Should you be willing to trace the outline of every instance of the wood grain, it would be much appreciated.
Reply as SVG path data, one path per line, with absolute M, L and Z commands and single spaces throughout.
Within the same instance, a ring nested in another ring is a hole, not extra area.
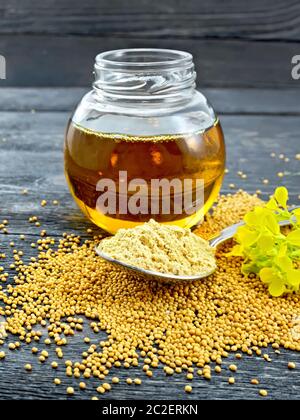
M 227 39 L 221 42 L 216 40 L 190 39 L 175 40 L 171 38 L 149 40 L 144 37 L 138 38 L 114 37 L 84 37 L 68 36 L 64 37 L 35 35 L 16 35 L 12 36 L 4 35 L 0 39 L 0 53 L 6 57 L 7 63 L 7 79 L 1 82 L 1 86 L 46 86 L 50 87 L 61 86 L 90 86 L 93 80 L 92 74 L 95 56 L 101 51 L 123 48 L 167 48 L 185 50 L 193 54 L 197 72 L 199 85 L 206 87 L 287 87 L 300 88 L 300 83 L 292 79 L 291 74 L 292 69 L 291 58 L 299 52 L 299 43 L 274 42 L 253 42 Z
M 0 34 L 27 34 L 84 35 L 95 35 L 137 37 L 141 36 L 149 39 L 166 38 L 227 38 L 279 40 L 300 40 L 300 3 L 293 0 L 287 0 L 283 2 L 279 0 L 254 0 L 248 3 L 235 0 L 224 1 L 218 0 L 203 1 L 189 0 L 166 0 L 162 2 L 157 0 L 132 0 L 126 3 L 121 0 L 102 0 L 98 1 L 90 0 L 83 1 L 77 0 L 50 0 L 42 3 L 36 0 L 10 0 L 6 1 L 2 0 L 0 10 Z
M 199 81 L 203 87 L 291 87 L 296 90 L 300 87 L 300 83 L 292 80 L 291 73 L 292 68 L 291 61 L 293 56 L 299 54 L 300 34 L 300 3 L 293 0 L 279 1 L 266 0 L 249 2 L 212 0 L 163 1 L 135 0 L 129 2 L 101 0 L 89 0 L 84 2 L 77 0 L 49 0 L 45 2 L 26 0 L 19 2 L 15 0 L 0 0 L 0 53 L 7 58 L 7 81 L 1 81 L 1 86 L 86 86 L 91 84 L 94 57 L 100 52 L 112 49 L 142 47 L 182 49 L 194 54 Z
M 40 229 L 44 229 L 59 237 L 64 231 L 84 234 L 90 225 L 75 206 L 66 186 L 63 173 L 62 149 L 64 129 L 70 113 L 61 110 L 74 104 L 82 90 L 67 91 L 65 99 L 60 97 L 61 90 L 44 90 L 40 92 L 30 90 L 5 90 L 6 101 L 0 100 L 0 220 L 8 218 L 10 222 L 9 235 L 0 235 L 0 249 L 9 256 L 7 265 L 13 257 L 9 242 L 14 240 L 19 248 L 24 249 L 26 262 L 36 253 L 29 245 L 38 238 Z M 287 170 L 287 175 L 282 182 L 289 187 L 293 204 L 299 204 L 300 162 L 293 157 L 300 152 L 299 135 L 299 116 L 267 115 L 272 110 L 281 113 L 284 109 L 273 100 L 279 93 L 270 91 L 265 98 L 264 116 L 252 115 L 256 95 L 247 91 L 214 91 L 210 93 L 216 98 L 226 98 L 236 115 L 222 115 L 221 120 L 224 128 L 229 156 L 228 165 L 230 171 L 224 183 L 224 192 L 232 191 L 227 186 L 232 182 L 252 193 L 259 187 L 266 198 L 280 182 L 276 174 L 280 170 Z M 237 363 L 236 386 L 230 387 L 226 381 L 232 375 L 227 368 L 233 361 L 233 355 L 228 359 L 221 375 L 214 375 L 210 383 L 200 378 L 193 381 L 193 393 L 188 395 L 183 392 L 186 381 L 183 376 L 165 377 L 159 369 L 151 380 L 143 375 L 143 386 L 127 386 L 125 378 L 140 376 L 140 369 L 120 370 L 111 371 L 111 375 L 118 375 L 122 382 L 101 399 L 136 400 L 145 399 L 152 400 L 257 399 L 259 389 L 263 388 L 269 391 L 269 399 L 299 399 L 300 379 L 298 371 L 289 371 L 286 366 L 290 360 L 300 365 L 300 354 L 284 351 L 279 357 L 270 350 L 265 350 L 273 359 L 273 363 L 268 363 L 257 357 L 245 357 Z M 24 346 L 21 351 L 11 352 L 6 349 L 7 342 L 4 347 L 7 353 L 7 359 L 0 362 L 0 399 L 66 399 L 66 386 L 75 386 L 76 393 L 73 399 L 89 399 L 96 394 L 95 389 L 99 384 L 95 379 L 89 380 L 87 391 L 79 392 L 78 381 L 66 378 L 62 362 L 57 372 L 52 369 L 48 363 L 41 365 L 30 352 L 30 346 Z M 66 359 L 79 359 L 83 346 L 83 337 L 88 334 L 95 343 L 105 337 L 101 334 L 92 336 L 86 324 L 86 330 L 74 337 L 64 351 Z M 43 226 L 38 228 L 28 223 L 28 216 L 39 215 Z M 290 158 L 290 162 L 284 163 L 278 158 L 270 158 L 270 152 L 283 153 Z M 248 180 L 242 180 L 235 174 L 239 170 L 244 170 L 248 175 Z M 289 94 L 281 92 L 282 104 L 290 104 Z M 33 371 L 30 375 L 24 371 L 24 363 L 33 364 Z M 250 385 L 251 378 L 259 378 L 261 382 L 260 388 Z M 53 379 L 58 376 L 64 380 L 60 387 L 54 386 Z M 50 204 L 42 209 L 40 202 L 44 197 Z M 41 108 L 42 112 L 30 113 L 31 106 Z M 260 181 L 264 178 L 270 179 L 270 184 L 264 187 Z M 50 360 L 54 358 L 54 347 L 49 348 Z M 26 240 L 21 242 L 18 236 L 22 233 L 26 234 Z M 29 188 L 29 194 L 25 196 L 20 193 L 25 188 Z M 59 206 L 51 205 L 53 199 L 61 201 Z M 262 109 L 263 101 L 256 105 Z M 242 116 L 248 109 L 251 114 Z

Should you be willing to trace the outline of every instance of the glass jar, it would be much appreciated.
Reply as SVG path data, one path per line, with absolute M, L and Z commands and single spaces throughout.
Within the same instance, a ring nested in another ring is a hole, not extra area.
M 86 94 L 78 106 L 67 127 L 65 146 L 65 172 L 71 192 L 76 202 L 89 219 L 108 232 L 114 233 L 121 228 L 131 228 L 152 218 L 159 222 L 190 228 L 199 223 L 217 198 L 222 184 L 225 166 L 225 147 L 222 129 L 218 118 L 206 99 L 195 87 L 196 74 L 191 54 L 179 51 L 154 49 L 128 49 L 102 53 L 96 57 L 95 70 L 95 80 L 92 91 Z

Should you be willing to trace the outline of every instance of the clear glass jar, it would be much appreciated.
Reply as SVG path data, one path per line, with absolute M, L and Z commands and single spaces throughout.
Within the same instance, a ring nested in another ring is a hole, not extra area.
M 222 129 L 218 118 L 206 99 L 195 87 L 196 74 L 191 54 L 179 51 L 154 49 L 130 49 L 106 52 L 97 56 L 95 66 L 95 82 L 92 91 L 86 94 L 78 106 L 68 125 L 65 143 L 65 172 L 72 195 L 83 212 L 97 225 L 110 233 L 114 233 L 121 228 L 131 228 L 152 218 L 160 222 L 189 228 L 199 223 L 219 195 L 225 168 L 225 147 Z

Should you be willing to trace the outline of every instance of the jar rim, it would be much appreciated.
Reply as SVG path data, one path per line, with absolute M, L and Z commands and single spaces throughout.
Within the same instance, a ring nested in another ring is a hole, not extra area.
M 112 68 L 142 69 L 156 69 L 180 67 L 193 64 L 193 57 L 190 53 L 178 50 L 149 48 L 134 48 L 130 49 L 120 49 L 102 52 L 96 56 L 96 66 L 99 68 L 103 67 L 107 69 Z

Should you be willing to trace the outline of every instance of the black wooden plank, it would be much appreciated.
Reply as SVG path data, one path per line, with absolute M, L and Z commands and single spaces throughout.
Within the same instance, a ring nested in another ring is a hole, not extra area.
M 300 104 L 298 91 L 293 89 L 282 89 L 278 90 L 268 89 L 225 89 L 203 88 L 199 87 L 200 90 L 209 100 L 218 114 L 227 115 L 233 114 L 270 115 L 300 115 Z M 71 112 L 76 106 L 85 93 L 91 89 L 92 86 L 84 88 L 0 88 L 0 111 L 30 111 L 32 112 L 67 111 Z
M 25 33 L 36 34 L 65 34 L 121 36 L 126 35 L 150 38 L 167 37 L 180 38 L 184 37 L 193 38 L 213 37 L 222 39 L 230 37 L 249 39 L 269 39 L 300 40 L 299 20 L 300 12 L 299 2 L 288 0 L 283 1 L 277 0 L 254 0 L 250 2 L 243 2 L 236 0 L 223 1 L 219 0 L 202 1 L 192 0 L 166 0 L 162 2 L 157 0 L 133 0 L 126 2 L 119 0 L 110 1 L 106 0 L 87 0 L 83 2 L 79 0 L 50 0 L 43 2 L 36 0 L 24 0 L 20 2 L 16 0 L 2 0 L 0 11 L 0 33 L 5 34 Z
M 289 87 L 295 89 L 300 87 L 299 81 L 293 80 L 291 74 L 292 69 L 291 58 L 299 53 L 299 42 L 292 43 L 280 42 L 257 42 L 225 39 L 222 43 L 218 40 L 188 39 L 172 39 L 158 37 L 151 40 L 144 37 L 129 37 L 101 36 L 97 37 L 71 36 L 61 37 L 57 36 L 11 35 L 3 35 L 0 39 L 0 53 L 6 57 L 7 63 L 7 80 L 0 81 L 1 86 L 87 86 L 91 84 L 94 58 L 100 51 L 122 48 L 146 47 L 179 49 L 189 51 L 194 55 L 199 85 L 205 87 L 266 87 L 270 88 Z
M 45 229 L 55 235 L 59 235 L 64 231 L 81 233 L 86 236 L 86 229 L 91 225 L 82 216 L 73 203 L 64 181 L 62 155 L 63 134 L 66 122 L 69 116 L 69 112 L 19 112 L 0 112 L 0 195 L 1 199 L 0 220 L 7 217 L 10 221 L 10 235 L 0 235 L 0 249 L 9 255 L 8 265 L 13 252 L 9 245 L 10 240 L 14 240 L 19 248 L 24 249 L 26 258 L 35 255 L 35 250 L 31 249 L 30 243 L 37 239 L 40 229 Z M 223 116 L 222 121 L 227 142 L 230 171 L 224 182 L 224 192 L 232 191 L 227 187 L 231 182 L 253 193 L 257 188 L 262 189 L 266 196 L 271 193 L 274 187 L 282 182 L 288 186 L 292 194 L 292 203 L 298 204 L 300 173 L 300 162 L 294 158 L 300 150 L 298 117 L 266 116 L 256 116 Z M 127 399 L 229 399 L 258 399 L 258 388 L 268 389 L 270 399 L 299 399 L 300 382 L 298 371 L 290 372 L 286 367 L 290 360 L 300 364 L 300 354 L 283 351 L 280 356 L 275 355 L 271 350 L 267 350 L 274 362 L 268 363 L 256 357 L 246 357 L 237 363 L 239 368 L 236 378 L 236 386 L 230 388 L 226 380 L 232 375 L 227 368 L 233 360 L 232 356 L 226 363 L 226 367 L 220 377 L 216 377 L 209 383 L 200 378 L 193 381 L 193 393 L 189 396 L 182 391 L 187 380 L 182 376 L 166 378 L 159 369 L 155 373 L 152 380 L 143 375 L 143 383 L 141 387 L 128 386 L 124 379 L 141 375 L 139 369 L 117 370 L 110 373 L 121 377 L 121 383 L 108 394 L 100 398 Z M 98 384 L 95 380 L 88 381 L 88 389 L 82 393 L 78 391 L 78 382 L 65 376 L 62 362 L 57 374 L 47 363 L 41 366 L 30 353 L 30 347 L 25 346 L 22 350 L 14 353 L 7 351 L 7 360 L 0 363 L 0 399 L 51 399 L 66 398 L 66 387 L 72 384 L 76 389 L 75 399 L 84 399 L 92 397 Z M 64 350 L 66 358 L 74 359 L 79 358 L 83 345 L 82 340 L 85 335 L 92 335 L 86 331 L 75 336 Z M 43 226 L 38 228 L 28 223 L 28 216 L 39 215 Z M 270 157 L 271 152 L 283 153 L 290 158 L 290 162 L 285 163 L 279 158 L 274 159 Z M 257 376 L 261 381 L 260 387 L 256 388 L 250 385 L 250 380 Z M 34 369 L 32 374 L 26 374 L 23 367 L 25 363 L 31 363 Z M 57 375 L 63 379 L 63 384 L 58 388 L 51 383 Z M 242 180 L 235 174 L 239 170 L 246 171 L 248 180 Z M 287 170 L 287 175 L 281 182 L 276 174 L 280 170 Z M 42 209 L 39 202 L 45 198 L 50 204 Z M 263 185 L 260 181 L 264 178 L 270 179 L 270 185 Z M 19 241 L 19 233 L 26 233 L 25 241 Z M 55 206 L 50 203 L 55 199 L 59 199 L 61 205 Z M 21 193 L 24 188 L 29 188 L 29 194 L 24 196 Z M 100 336 L 92 336 L 95 342 L 101 340 Z M 49 101 L 48 95 L 44 92 L 45 102 Z M 54 350 L 52 346 L 48 351 L 52 355 Z

